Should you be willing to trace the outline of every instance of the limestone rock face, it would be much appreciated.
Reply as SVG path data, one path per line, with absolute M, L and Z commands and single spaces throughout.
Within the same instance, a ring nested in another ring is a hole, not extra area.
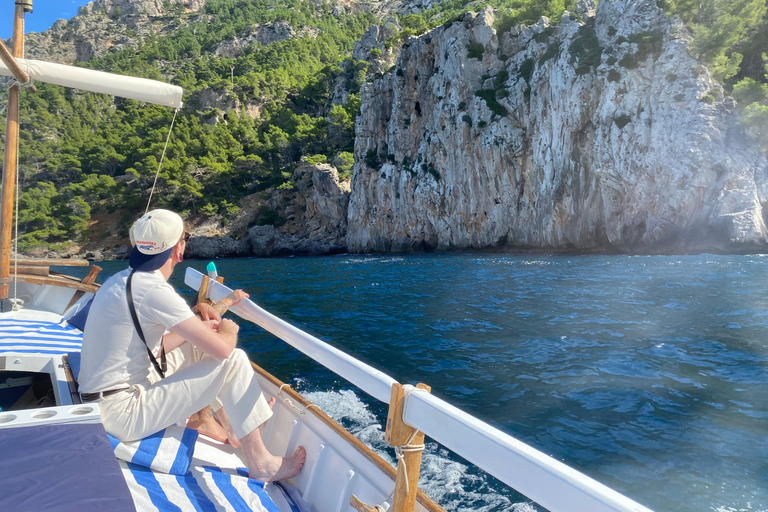
M 231 236 L 201 236 L 191 238 L 187 246 L 185 253 L 187 258 L 207 259 L 211 259 L 219 257 L 229 257 L 248 256 L 250 253 L 248 243 L 244 240 L 235 240 Z
M 282 21 L 253 25 L 240 34 L 235 37 L 219 43 L 214 50 L 215 55 L 232 58 L 239 57 L 253 42 L 265 45 L 289 39 L 300 37 L 307 37 L 316 38 L 320 32 L 316 27 L 302 27 L 298 30 L 293 28 L 288 22 Z
M 327 164 L 310 164 L 303 162 L 295 169 L 293 177 L 294 189 L 279 189 L 266 193 L 253 194 L 241 202 L 241 215 L 225 227 L 217 220 L 210 220 L 196 227 L 188 244 L 186 254 L 190 258 L 230 257 L 251 255 L 260 256 L 295 254 L 319 255 L 346 252 L 347 209 L 350 191 L 348 182 L 339 182 L 337 168 Z M 274 225 L 254 225 L 262 216 L 264 210 L 273 212 Z M 232 236 L 234 232 L 246 234 L 238 239 Z
M 117 17 L 123 15 L 136 15 L 159 16 L 167 13 L 164 7 L 166 0 L 96 0 L 87 4 L 86 8 L 90 7 L 91 11 L 104 11 L 109 17 Z M 202 8 L 205 4 L 205 0 L 170 0 L 169 4 L 173 10 L 178 5 L 182 6 L 186 11 L 196 11 Z
M 68 64 L 80 61 L 87 61 L 117 51 L 128 48 L 138 48 L 147 37 L 154 35 L 167 35 L 177 27 L 165 24 L 152 24 L 151 18 L 167 15 L 166 0 L 96 0 L 79 8 L 78 14 L 70 20 L 59 20 L 47 31 L 40 33 L 29 33 L 25 37 L 28 58 Z M 199 11 L 204 5 L 206 0 L 168 0 L 167 4 L 171 11 L 178 9 L 188 12 Z
M 197 107 L 199 111 L 205 112 L 211 109 L 217 109 L 222 115 L 234 109 L 237 115 L 245 114 L 253 118 L 259 118 L 263 109 L 263 104 L 259 103 L 243 103 L 238 97 L 228 90 L 218 90 L 206 87 L 193 96 L 197 101 Z M 220 121 L 219 114 L 205 119 L 205 122 L 214 125 Z
M 547 250 L 610 250 L 637 252 L 718 251 L 765 250 L 767 238 L 764 207 L 768 202 L 768 163 L 763 152 L 737 128 L 732 99 L 687 52 L 690 36 L 679 21 L 669 19 L 652 0 L 602 0 L 597 7 L 589 0 L 578 2 L 576 14 L 566 13 L 556 29 L 545 18 L 532 27 L 517 27 L 500 36 L 492 27 L 493 13 L 490 9 L 410 40 L 403 46 L 394 71 L 363 87 L 361 112 L 356 125 L 355 165 L 348 215 L 347 249 L 355 252 L 507 247 Z
M 368 72 L 372 74 L 384 72 L 395 63 L 397 57 L 395 48 L 386 49 L 385 41 L 396 34 L 401 28 L 396 18 L 393 17 L 387 20 L 382 26 L 376 25 L 371 26 L 367 32 L 362 36 L 360 40 L 356 41 L 353 48 L 353 59 L 358 60 L 365 60 L 369 61 L 369 67 Z
M 191 232 L 192 236 L 186 245 L 185 256 L 191 258 L 209 259 L 219 257 L 227 257 L 246 256 L 250 254 L 250 248 L 247 240 L 236 240 L 231 236 L 227 230 L 222 229 L 218 222 L 210 220 L 194 228 Z
M 313 164 L 302 163 L 295 169 L 293 177 L 297 189 L 283 199 L 285 206 L 283 213 L 286 223 L 276 229 L 271 254 L 323 254 L 344 252 L 346 248 L 347 210 L 350 191 L 348 182 L 340 182 L 336 168 L 327 164 Z M 252 231 L 250 235 L 255 252 L 256 246 Z

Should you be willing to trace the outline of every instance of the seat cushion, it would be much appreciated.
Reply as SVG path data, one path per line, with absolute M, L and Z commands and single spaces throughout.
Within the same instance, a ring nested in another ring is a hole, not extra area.
M 5 512 L 39 510 L 76 510 L 82 512 L 112 512 L 135 511 L 133 500 L 103 426 L 99 424 L 73 424 L 69 425 L 49 425 L 0 429 L 0 510 Z

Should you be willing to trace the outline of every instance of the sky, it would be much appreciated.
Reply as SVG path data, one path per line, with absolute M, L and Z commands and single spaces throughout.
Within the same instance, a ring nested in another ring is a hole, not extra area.
M 79 7 L 88 3 L 91 0 L 33 0 L 33 13 L 25 15 L 25 33 L 32 32 L 41 32 L 46 30 L 57 20 L 62 18 L 66 19 L 70 19 L 76 15 Z M 7 40 L 12 36 L 15 0 L 0 0 L 0 34 L 0 38 Z

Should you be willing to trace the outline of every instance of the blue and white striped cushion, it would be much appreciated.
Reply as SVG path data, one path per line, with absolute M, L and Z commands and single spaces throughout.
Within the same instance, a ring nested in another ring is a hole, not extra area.
M 150 468 L 155 471 L 177 475 L 183 475 L 187 473 L 194 453 L 194 448 L 198 435 L 197 430 L 176 426 L 172 426 L 138 441 L 128 442 L 122 442 L 109 435 L 110 442 L 117 458 L 130 463 Z
M 125 478 L 138 511 L 183 512 L 189 511 L 204 512 L 224 511 L 247 512 L 251 511 L 262 512 L 310 512 L 306 503 L 298 502 L 300 498 L 296 492 L 288 493 L 288 486 L 278 483 L 265 483 L 248 478 L 246 468 L 228 469 L 206 466 L 195 466 L 185 475 L 172 475 L 157 473 L 140 466 L 120 461 Z
M 36 353 L 40 354 L 63 355 L 69 352 L 80 352 L 82 345 L 82 332 L 67 324 L 65 319 L 58 323 L 50 322 L 13 319 L 0 319 L 0 352 Z

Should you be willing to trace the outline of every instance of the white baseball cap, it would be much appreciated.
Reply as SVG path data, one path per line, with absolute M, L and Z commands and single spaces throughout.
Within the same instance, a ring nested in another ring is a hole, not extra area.
M 184 223 L 179 215 L 168 210 L 156 209 L 145 214 L 134 223 L 130 231 L 131 242 L 134 246 L 129 259 L 130 267 L 138 271 L 154 271 L 163 266 L 170 256 L 173 248 L 180 240 L 184 232 Z

